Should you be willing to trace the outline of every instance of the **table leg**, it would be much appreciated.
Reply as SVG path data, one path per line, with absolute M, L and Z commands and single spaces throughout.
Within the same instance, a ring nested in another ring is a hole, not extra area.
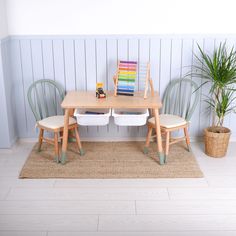
M 159 117 L 159 113 L 158 109 L 154 109 L 155 123 L 156 128 L 157 142 L 157 146 L 159 158 L 160 164 L 163 165 L 165 161 L 165 157 L 163 151 L 162 142 L 161 133 L 160 122 Z
M 82 147 L 79 134 L 78 130 L 78 126 L 76 127 L 75 128 L 75 132 L 76 140 L 79 150 L 81 156 L 85 154 L 85 153 Z
M 62 147 L 61 162 L 63 164 L 65 164 L 66 160 L 66 155 L 68 140 L 68 131 L 69 121 L 69 117 L 70 109 L 65 109 L 64 122 L 63 138 Z

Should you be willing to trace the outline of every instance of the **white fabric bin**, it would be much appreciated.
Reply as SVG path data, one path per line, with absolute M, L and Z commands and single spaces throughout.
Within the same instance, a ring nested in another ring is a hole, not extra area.
M 84 126 L 104 126 L 108 124 L 109 123 L 109 119 L 111 115 L 111 109 L 82 109 L 79 108 L 75 110 L 74 115 L 76 118 L 78 124 Z M 88 112 L 101 113 L 105 113 L 103 114 L 86 114 L 86 110 Z
M 114 118 L 114 122 L 116 125 L 123 126 L 140 126 L 145 125 L 147 121 L 147 117 L 149 116 L 149 112 L 148 109 L 112 109 L 112 115 Z

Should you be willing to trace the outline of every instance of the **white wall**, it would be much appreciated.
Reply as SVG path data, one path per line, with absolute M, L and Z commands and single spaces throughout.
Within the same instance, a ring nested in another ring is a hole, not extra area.
M 7 25 L 6 10 L 6 1 L 4 0 L 0 0 L 0 39 L 6 37 L 8 34 Z
M 219 33 L 226 34 L 236 33 L 235 20 L 235 8 L 236 4 L 235 0 L 178 0 L 83 0 L 7 0 L 9 34 L 13 35 L 56 34 L 73 34 L 71 35 L 80 34 L 171 34 L 175 33 L 180 34 L 184 33 L 203 34 L 215 34 Z

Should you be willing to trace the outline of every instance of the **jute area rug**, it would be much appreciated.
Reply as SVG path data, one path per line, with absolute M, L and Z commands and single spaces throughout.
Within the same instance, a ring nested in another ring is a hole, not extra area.
M 204 177 L 197 163 L 193 154 L 188 152 L 182 143 L 176 144 L 171 146 L 167 164 L 160 166 L 156 153 L 156 146 L 153 142 L 150 147 L 150 151 L 148 155 L 144 155 L 142 151 L 144 144 L 143 142 L 83 142 L 83 147 L 85 151 L 85 156 L 80 156 L 77 151 L 77 147 L 75 143 L 69 143 L 67 155 L 68 160 L 65 165 L 58 164 L 54 162 L 54 146 L 43 143 L 41 152 L 37 152 L 37 143 L 34 147 L 22 169 L 19 178 L 60 178 L 97 179 L 128 178 L 195 178 Z

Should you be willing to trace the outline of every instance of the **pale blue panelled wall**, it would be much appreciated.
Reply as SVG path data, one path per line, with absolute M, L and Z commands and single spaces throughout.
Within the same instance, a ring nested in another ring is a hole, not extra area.
M 17 138 L 17 129 L 15 119 L 15 98 L 13 88 L 13 80 L 11 79 L 10 58 L 10 38 L 6 38 L 0 41 L 0 110 L 0 148 L 8 148 L 13 145 Z
M 194 62 L 193 52 L 198 54 L 197 43 L 206 51 L 211 52 L 221 41 L 225 41 L 225 38 L 211 37 L 204 37 L 176 36 L 172 37 L 162 36 L 132 36 L 67 36 L 63 37 L 55 36 L 15 36 L 10 38 L 7 43 L 8 53 L 4 56 L 7 61 L 6 66 L 14 91 L 11 95 L 12 99 L 11 104 L 14 108 L 15 123 L 18 137 L 24 138 L 29 137 L 34 137 L 38 134 L 35 128 L 35 121 L 27 100 L 27 91 L 31 83 L 37 80 L 44 78 L 52 79 L 63 85 L 67 91 L 72 90 L 91 90 L 95 91 L 96 82 L 103 82 L 106 90 L 113 90 L 113 82 L 112 78 L 116 69 L 116 64 L 118 59 L 131 60 L 136 60 L 142 62 L 151 62 L 151 75 L 155 89 L 159 91 L 162 97 L 167 85 L 171 80 L 182 77 L 190 70 L 191 66 Z M 111 119 L 110 125 L 103 127 L 80 127 L 80 132 L 83 139 L 89 138 L 106 139 L 120 139 L 138 137 L 144 137 L 146 133 L 145 127 L 116 127 Z M 201 98 L 191 122 L 190 132 L 192 137 L 202 136 L 202 129 L 210 124 L 210 119 L 205 109 L 206 105 L 203 101 L 207 92 L 206 88 L 201 88 Z M 233 136 L 236 136 L 236 131 L 235 114 L 231 114 L 225 121 L 225 125 L 232 129 Z M 236 39 L 228 37 L 227 41 L 230 46 L 236 44 Z M 138 80 L 138 89 L 143 90 L 143 84 Z M 201 79 L 197 81 L 200 83 Z

